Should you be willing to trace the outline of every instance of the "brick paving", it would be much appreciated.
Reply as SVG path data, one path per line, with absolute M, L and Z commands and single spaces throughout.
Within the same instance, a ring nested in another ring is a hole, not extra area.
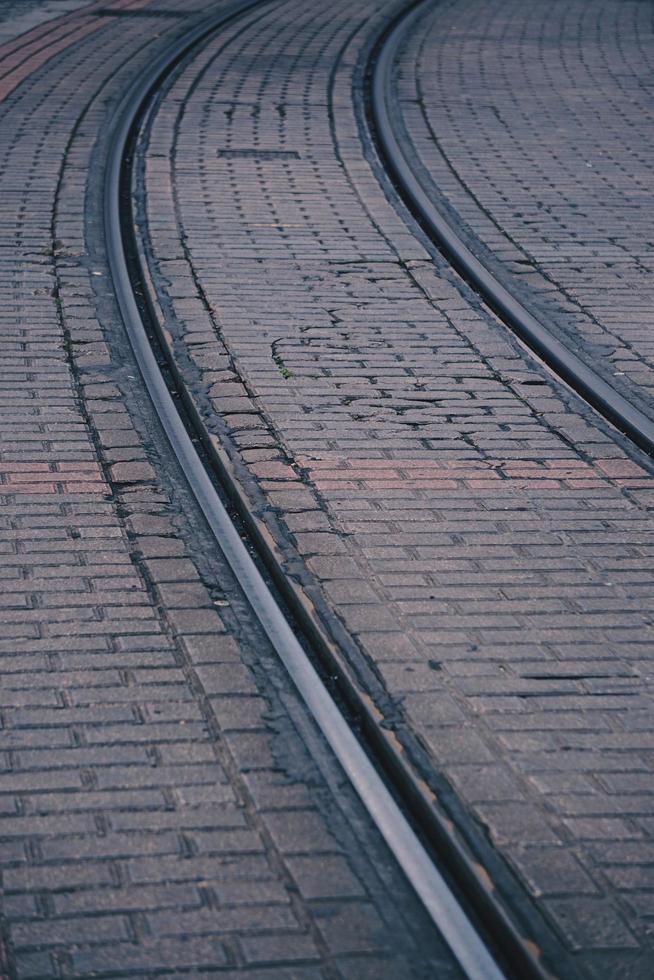
M 153 121 L 141 185 L 145 247 L 176 355 L 207 424 L 226 447 L 252 506 L 268 526 L 290 571 L 304 587 L 402 744 L 410 763 L 450 803 L 455 820 L 494 873 L 506 896 L 528 916 L 535 908 L 585 976 L 606 978 L 651 976 L 654 798 L 652 776 L 652 564 L 654 484 L 650 465 L 537 365 L 428 247 L 408 217 L 386 199 L 383 174 L 366 139 L 361 91 L 366 54 L 376 34 L 399 7 L 389 2 L 354 5 L 337 0 L 326 9 L 302 0 L 289 0 L 221 35 L 176 80 Z M 609 289 L 601 299 L 619 315 L 622 299 Z M 636 279 L 629 286 L 635 301 L 647 296 Z
M 0 325 L 0 673 L 0 856 L 1 890 L 0 973 L 12 978 L 238 975 L 256 980 L 347 980 L 458 975 L 294 695 L 189 501 L 144 397 L 113 302 L 100 240 L 100 166 L 111 112 L 130 81 L 182 23 L 175 18 L 139 19 L 92 18 L 87 9 L 34 29 L 0 50 L 7 69 L 0 107 Z M 180 14 L 202 10 L 202 2 L 176 5 Z M 19 42 L 33 60 L 12 58 Z M 101 6 L 135 10 L 136 4 L 105 3 Z
M 64 14 L 77 10 L 93 0 L 0 0 L 0 45 L 22 34 L 30 33 L 36 27 L 56 18 L 61 22 Z
M 101 0 L 97 0 L 79 15 L 59 17 L 55 24 L 45 23 L 38 27 L 20 34 L 0 47 L 0 101 L 4 100 L 12 91 L 57 54 L 90 34 L 94 33 L 102 27 L 101 15 L 105 11 L 124 12 L 137 9 L 145 4 L 148 0 L 117 0 L 114 4 L 107 6 L 102 4 Z
M 620 390 L 652 418 L 654 414 L 654 345 L 652 328 L 654 253 L 649 215 L 653 206 L 654 154 L 651 84 L 654 56 L 651 9 L 638 0 L 576 0 L 563 4 L 509 0 L 458 0 L 437 5 L 423 18 L 402 55 L 401 83 L 402 112 L 420 163 L 433 177 L 436 198 L 455 212 L 455 219 L 477 252 L 487 257 L 504 282 Z

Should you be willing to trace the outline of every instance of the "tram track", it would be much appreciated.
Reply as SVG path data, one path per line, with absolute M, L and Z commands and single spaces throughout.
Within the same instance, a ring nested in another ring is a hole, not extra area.
M 371 136 L 400 197 L 433 243 L 462 277 L 510 330 L 515 334 L 567 385 L 610 423 L 649 455 L 654 457 L 654 421 L 610 384 L 569 346 L 562 342 L 544 320 L 535 316 L 471 249 L 448 216 L 435 203 L 435 187 L 431 179 L 417 167 L 407 149 L 410 139 L 394 94 L 394 71 L 402 45 L 426 9 L 426 0 L 421 0 L 399 14 L 380 36 L 369 63 L 369 87 L 367 95 Z
M 366 697 L 298 586 L 287 579 L 272 541 L 250 509 L 227 457 L 207 429 L 178 368 L 136 232 L 132 204 L 132 167 L 138 135 L 154 98 L 174 72 L 224 26 L 269 5 L 269 0 L 249 0 L 201 22 L 172 44 L 127 91 L 115 115 L 105 177 L 104 210 L 107 257 L 122 318 L 157 415 L 216 542 L 234 572 L 254 612 L 355 789 L 468 978 L 486 980 L 508 976 L 551 978 L 536 938 L 508 912 L 484 868 L 457 833 L 432 792 L 411 769 L 370 699 Z M 233 504 L 249 536 L 248 548 L 222 500 L 226 497 Z M 302 629 L 306 641 L 301 644 L 282 606 L 286 605 Z M 326 686 L 320 672 L 334 680 L 336 700 Z M 275 583 L 272 591 L 266 580 L 266 571 Z M 281 592 L 281 605 L 272 592 Z

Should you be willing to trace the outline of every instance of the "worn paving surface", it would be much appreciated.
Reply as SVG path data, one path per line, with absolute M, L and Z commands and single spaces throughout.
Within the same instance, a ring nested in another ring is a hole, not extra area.
M 30 33 L 38 26 L 56 18 L 60 20 L 66 13 L 74 11 L 92 2 L 92 0 L 0 0 L 0 45 L 22 34 L 30 34 L 24 39 L 29 45 L 39 34 Z M 3 74 L 5 69 L 0 69 Z
M 182 29 L 183 18 L 153 18 L 143 3 L 104 2 L 41 25 L 0 47 L 3 76 L 0 82 L 0 582 L 0 856 L 1 890 L 0 975 L 11 978 L 183 976 L 242 976 L 258 980 L 458 976 L 450 961 L 286 681 L 194 510 L 145 399 L 113 302 L 100 237 L 101 172 L 110 116 L 126 86 L 166 40 Z M 203 7 L 191 2 L 175 4 L 180 15 Z M 22 31 L 24 6 L 15 7 Z
M 398 204 L 395 208 L 367 136 L 361 95 L 365 60 L 375 35 L 399 7 L 390 3 L 332 3 L 327 10 L 304 0 L 289 0 L 222 35 L 180 75 L 153 120 L 140 188 L 144 243 L 179 363 L 208 424 L 228 448 L 253 506 L 275 535 L 291 572 L 302 581 L 401 741 L 412 764 L 449 802 L 453 815 L 519 912 L 542 919 L 582 973 L 595 978 L 650 977 L 654 950 L 653 859 L 652 564 L 654 484 L 650 466 L 541 369 L 431 252 Z M 609 279 L 602 306 L 620 320 L 622 296 Z M 629 295 L 645 309 L 649 288 L 635 272 Z M 626 14 L 613 41 L 636 52 Z M 549 5 L 559 12 L 602 8 L 601 4 Z M 580 45 L 593 22 L 580 16 L 575 23 Z M 492 3 L 490 14 L 517 12 L 517 5 Z M 624 241 L 625 269 L 637 268 Z M 627 13 L 648 6 L 625 2 Z
M 650 215 L 654 201 L 654 156 L 652 94 L 654 43 L 651 5 L 635 0 L 573 0 L 569 3 L 459 0 L 434 5 L 422 18 L 402 54 L 398 90 L 403 116 L 418 161 L 434 180 L 433 197 L 455 211 L 454 219 L 478 254 L 487 259 L 504 282 L 568 343 L 649 416 L 654 417 L 654 338 L 652 332 L 654 252 Z

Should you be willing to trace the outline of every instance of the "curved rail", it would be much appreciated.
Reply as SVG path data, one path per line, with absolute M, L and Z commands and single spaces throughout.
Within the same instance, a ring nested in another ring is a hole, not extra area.
M 462 276 L 498 315 L 554 372 L 610 422 L 649 454 L 654 456 L 654 421 L 633 405 L 556 337 L 547 327 L 531 314 L 472 252 L 432 200 L 428 188 L 413 167 L 403 148 L 404 137 L 398 136 L 391 109 L 393 102 L 393 70 L 402 41 L 423 13 L 428 0 L 423 1 L 401 13 L 385 36 L 374 54 L 371 91 L 371 107 L 377 143 L 385 164 L 393 176 L 400 194 L 433 241 Z
M 182 420 L 150 344 L 130 273 L 126 235 L 133 234 L 129 193 L 130 160 L 139 126 L 154 94 L 173 69 L 200 44 L 228 22 L 262 5 L 261 0 L 249 0 L 211 17 L 169 46 L 128 89 L 114 117 L 106 166 L 104 190 L 104 230 L 108 262 L 122 319 L 146 386 L 171 447 L 213 535 L 271 643 L 362 802 L 419 897 L 423 905 L 469 980 L 504 980 L 502 972 L 403 813 L 318 674 L 264 580 L 228 514 Z M 124 221 L 123 207 L 129 208 L 129 220 Z

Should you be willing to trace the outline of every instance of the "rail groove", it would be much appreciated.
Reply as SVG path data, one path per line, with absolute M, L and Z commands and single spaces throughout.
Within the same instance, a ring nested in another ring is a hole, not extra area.
M 469 980 L 501 980 L 504 976 L 552 980 L 536 941 L 516 925 L 505 910 L 486 871 L 464 843 L 431 790 L 419 778 L 405 758 L 392 732 L 384 728 L 378 710 L 360 687 L 337 646 L 327 634 L 307 597 L 284 573 L 278 552 L 264 526 L 251 512 L 228 456 L 208 431 L 178 371 L 134 229 L 131 195 L 131 164 L 140 127 L 155 94 L 174 70 L 203 43 L 229 22 L 270 4 L 271 0 L 246 0 L 202 21 L 167 48 L 129 88 L 115 113 L 104 184 L 104 222 L 107 257 L 122 318 L 148 391 L 171 446 L 218 545 L 232 569 L 251 606 L 302 697 L 362 801 Z M 214 485 L 214 477 L 237 507 L 254 547 L 303 630 L 315 654 L 335 677 L 338 692 L 374 754 L 371 760 L 326 687 L 271 592 L 231 520 Z M 474 917 L 494 939 L 503 967 L 496 961 L 411 825 L 418 827 L 431 850 L 437 854 Z M 148 337 L 155 334 L 178 398 L 194 431 L 189 432 L 174 400 Z M 200 440 L 211 467 L 210 473 L 194 445 Z
M 474 254 L 434 202 L 423 178 L 413 167 L 404 149 L 407 137 L 398 133 L 396 119 L 393 113 L 393 69 L 403 40 L 426 9 L 429 0 L 421 0 L 398 16 L 377 46 L 371 75 L 370 104 L 376 142 L 385 165 L 394 179 L 398 192 L 428 235 L 455 268 L 512 331 L 536 353 L 564 381 L 608 421 L 650 455 L 654 457 L 654 421 L 611 386 L 572 350 L 564 344 L 512 294 Z

